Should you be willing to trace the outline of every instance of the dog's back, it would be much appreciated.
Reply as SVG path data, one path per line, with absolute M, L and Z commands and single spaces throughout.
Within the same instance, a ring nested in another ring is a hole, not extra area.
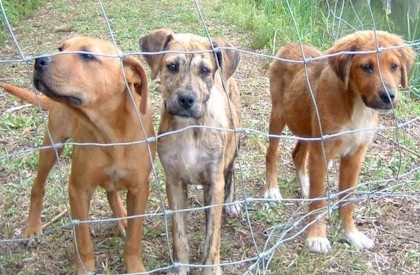
M 270 65 L 269 69 L 269 73 L 270 79 L 275 79 L 275 83 L 271 83 L 279 86 L 279 89 L 274 89 L 274 92 L 287 89 L 292 83 L 291 79 L 295 79 L 297 75 L 305 75 L 302 71 L 306 68 L 302 62 L 304 59 L 308 59 L 321 56 L 323 53 L 317 49 L 311 46 L 307 45 L 302 45 L 302 47 L 298 44 L 293 43 L 289 43 L 281 47 L 275 56 L 280 59 L 287 59 L 285 60 L 274 60 Z M 314 70 L 315 66 L 312 66 L 313 62 L 306 65 L 309 75 L 317 71 L 318 70 Z M 304 56 L 305 57 L 301 56 L 303 51 Z M 315 61 L 317 63 L 324 61 Z M 292 62 L 294 61 L 301 61 L 299 62 Z
M 314 60 L 305 65 L 301 62 L 292 62 L 322 56 L 323 54 L 321 51 L 309 45 L 301 45 L 293 43 L 289 43 L 280 48 L 276 55 L 277 58 L 287 60 L 275 60 L 271 63 L 269 68 L 270 90 L 273 106 L 284 106 L 280 109 L 276 109 L 277 112 L 281 112 L 286 122 L 297 117 L 301 118 L 296 124 L 310 125 L 310 122 L 313 104 L 311 98 L 307 96 L 309 86 L 306 77 L 311 84 L 313 79 L 317 79 L 329 62 L 326 59 Z M 301 127 L 293 123 L 288 126 L 296 129 L 290 129 L 300 136 L 310 136 L 310 127 Z

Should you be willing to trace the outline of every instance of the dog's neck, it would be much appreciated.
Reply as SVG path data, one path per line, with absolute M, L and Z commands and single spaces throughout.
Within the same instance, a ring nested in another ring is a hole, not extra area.
M 82 142 L 89 142 L 84 139 L 93 139 L 88 141 L 109 144 L 110 143 L 129 142 L 143 139 L 141 120 L 143 120 L 139 110 L 140 102 L 140 97 L 136 94 L 131 98 L 127 91 L 122 94 L 116 95 L 116 98 L 110 99 L 93 108 L 86 108 L 79 110 L 73 111 L 78 117 L 83 116 L 84 118 L 80 119 L 80 122 L 85 129 L 80 131 L 75 128 L 76 132 L 74 138 L 78 139 Z M 90 137 L 86 136 L 86 132 L 90 133 Z

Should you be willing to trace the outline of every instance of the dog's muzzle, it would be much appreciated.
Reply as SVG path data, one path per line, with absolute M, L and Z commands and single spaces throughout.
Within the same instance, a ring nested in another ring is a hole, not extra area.
M 168 112 L 172 115 L 180 117 L 189 118 L 193 118 L 198 119 L 201 117 L 199 104 L 196 97 L 195 93 L 192 91 L 184 91 L 179 93 L 178 93 L 177 97 L 172 100 L 169 104 L 165 104 Z
M 35 88 L 41 92 L 48 97 L 56 101 L 64 102 L 70 105 L 74 106 L 78 106 L 82 104 L 82 100 L 79 96 L 63 95 L 59 93 L 59 92 L 52 88 L 48 81 L 44 81 L 46 73 L 49 67 L 53 60 L 49 57 L 40 57 L 35 59 L 34 72 L 33 81 Z
M 396 99 L 396 93 L 395 89 L 388 89 L 384 90 L 386 89 L 379 91 L 378 95 L 378 99 L 374 101 L 369 101 L 364 95 L 362 98 L 366 106 L 381 111 L 379 110 L 384 110 L 384 111 L 393 109 L 394 108 L 398 105 L 398 101 Z

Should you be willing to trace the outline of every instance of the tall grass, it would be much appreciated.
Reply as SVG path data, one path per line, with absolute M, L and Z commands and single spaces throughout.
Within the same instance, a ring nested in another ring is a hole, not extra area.
M 402 35 L 409 40 L 420 39 L 420 20 L 418 15 L 419 7 L 418 0 L 393 0 L 392 14 L 388 15 L 384 12 L 381 0 L 371 0 L 370 9 L 366 0 L 335 1 L 330 0 L 219 0 L 215 2 L 216 10 L 238 27 L 249 34 L 251 46 L 256 49 L 265 49 L 271 51 L 275 50 L 280 45 L 290 41 L 309 43 L 322 48 L 328 47 L 333 40 L 348 33 L 363 29 L 377 29 L 386 30 Z
M 3 0 L 3 5 L 5 9 L 8 20 L 13 24 L 16 24 L 21 18 L 26 17 L 32 15 L 36 8 L 46 3 L 46 0 Z M 0 26 L 0 45 L 3 45 L 7 36 L 8 31 L 6 28 L 5 18 L 1 12 L 0 19 L 1 17 Z

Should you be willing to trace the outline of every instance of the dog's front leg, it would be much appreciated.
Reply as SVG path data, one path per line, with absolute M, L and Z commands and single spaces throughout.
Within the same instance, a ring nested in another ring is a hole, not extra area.
M 209 265 L 214 265 L 220 264 L 220 234 L 221 228 L 222 208 L 221 204 L 223 203 L 224 197 L 224 178 L 223 173 L 221 167 L 219 171 L 215 176 L 215 181 L 204 184 L 204 201 L 206 206 L 219 205 L 206 209 L 206 237 L 204 251 L 204 264 Z M 204 269 L 204 274 L 221 274 L 221 267 L 210 267 Z
M 57 160 L 57 156 L 53 149 L 47 149 L 45 150 L 41 150 L 39 156 L 39 165 L 37 170 L 37 174 L 31 189 L 30 209 L 25 228 L 24 235 L 25 238 L 30 238 L 41 234 L 42 230 L 41 214 L 43 206 L 43 202 L 44 198 L 46 181 L 49 173 Z M 54 143 L 63 142 L 67 139 L 68 135 L 62 131 L 55 130 L 50 132 Z M 44 135 L 43 146 L 51 146 L 49 135 Z M 32 239 L 27 242 L 27 247 L 34 247 L 37 243 L 36 239 Z M 64 149 L 60 148 L 56 150 L 59 157 Z
M 309 212 L 312 213 L 309 217 L 310 226 L 307 233 L 306 242 L 311 251 L 321 253 L 325 253 L 329 251 L 331 247 L 330 243 L 326 236 L 326 225 L 324 220 L 326 208 L 325 207 L 327 202 L 324 200 L 313 200 L 309 206 Z M 326 168 L 324 156 L 321 144 L 309 144 L 309 159 L 308 166 L 310 182 L 309 198 L 312 199 L 323 197 L 325 194 L 325 184 Z M 327 155 L 327 160 L 327 163 L 329 159 Z
M 369 249 L 374 246 L 374 242 L 368 237 L 357 229 L 353 219 L 354 203 L 345 201 L 350 200 L 349 192 L 354 192 L 361 166 L 367 147 L 367 145 L 362 145 L 356 150 L 347 155 L 341 157 L 340 162 L 340 177 L 339 188 L 342 193 L 339 197 L 341 201 L 339 211 L 343 226 L 343 232 L 344 238 L 358 249 Z
M 69 183 L 69 196 L 72 219 L 82 221 L 88 220 L 90 200 L 95 189 L 90 183 L 90 182 L 78 179 L 76 181 L 72 171 Z M 89 227 L 89 223 L 83 223 L 75 226 L 76 240 L 76 274 L 85 274 L 88 272 L 93 272 L 95 269 L 93 250 L 93 245 L 90 236 Z M 88 170 L 85 174 L 89 174 Z
M 134 219 L 129 219 L 127 227 L 127 235 L 124 252 L 125 256 L 125 263 L 126 269 L 128 273 L 142 272 L 146 271 L 142 261 L 141 256 L 140 250 L 141 240 L 143 233 L 143 218 L 136 218 Z M 129 216 L 138 215 L 144 214 L 148 199 L 149 193 L 149 188 L 148 175 L 143 175 L 138 184 L 133 184 L 134 188 L 129 188 L 127 195 L 127 212 Z
M 172 234 L 173 244 L 174 260 L 179 263 L 188 264 L 189 262 L 189 248 L 188 241 L 186 235 L 185 212 L 174 212 L 172 216 Z M 186 209 L 188 204 L 187 185 L 183 181 L 179 179 L 175 179 L 168 176 L 166 182 L 167 183 L 166 188 L 168 198 L 171 209 L 175 211 L 177 210 Z M 186 267 L 182 267 L 177 270 L 172 270 L 174 271 L 170 273 L 179 274 L 187 274 L 190 268 Z

